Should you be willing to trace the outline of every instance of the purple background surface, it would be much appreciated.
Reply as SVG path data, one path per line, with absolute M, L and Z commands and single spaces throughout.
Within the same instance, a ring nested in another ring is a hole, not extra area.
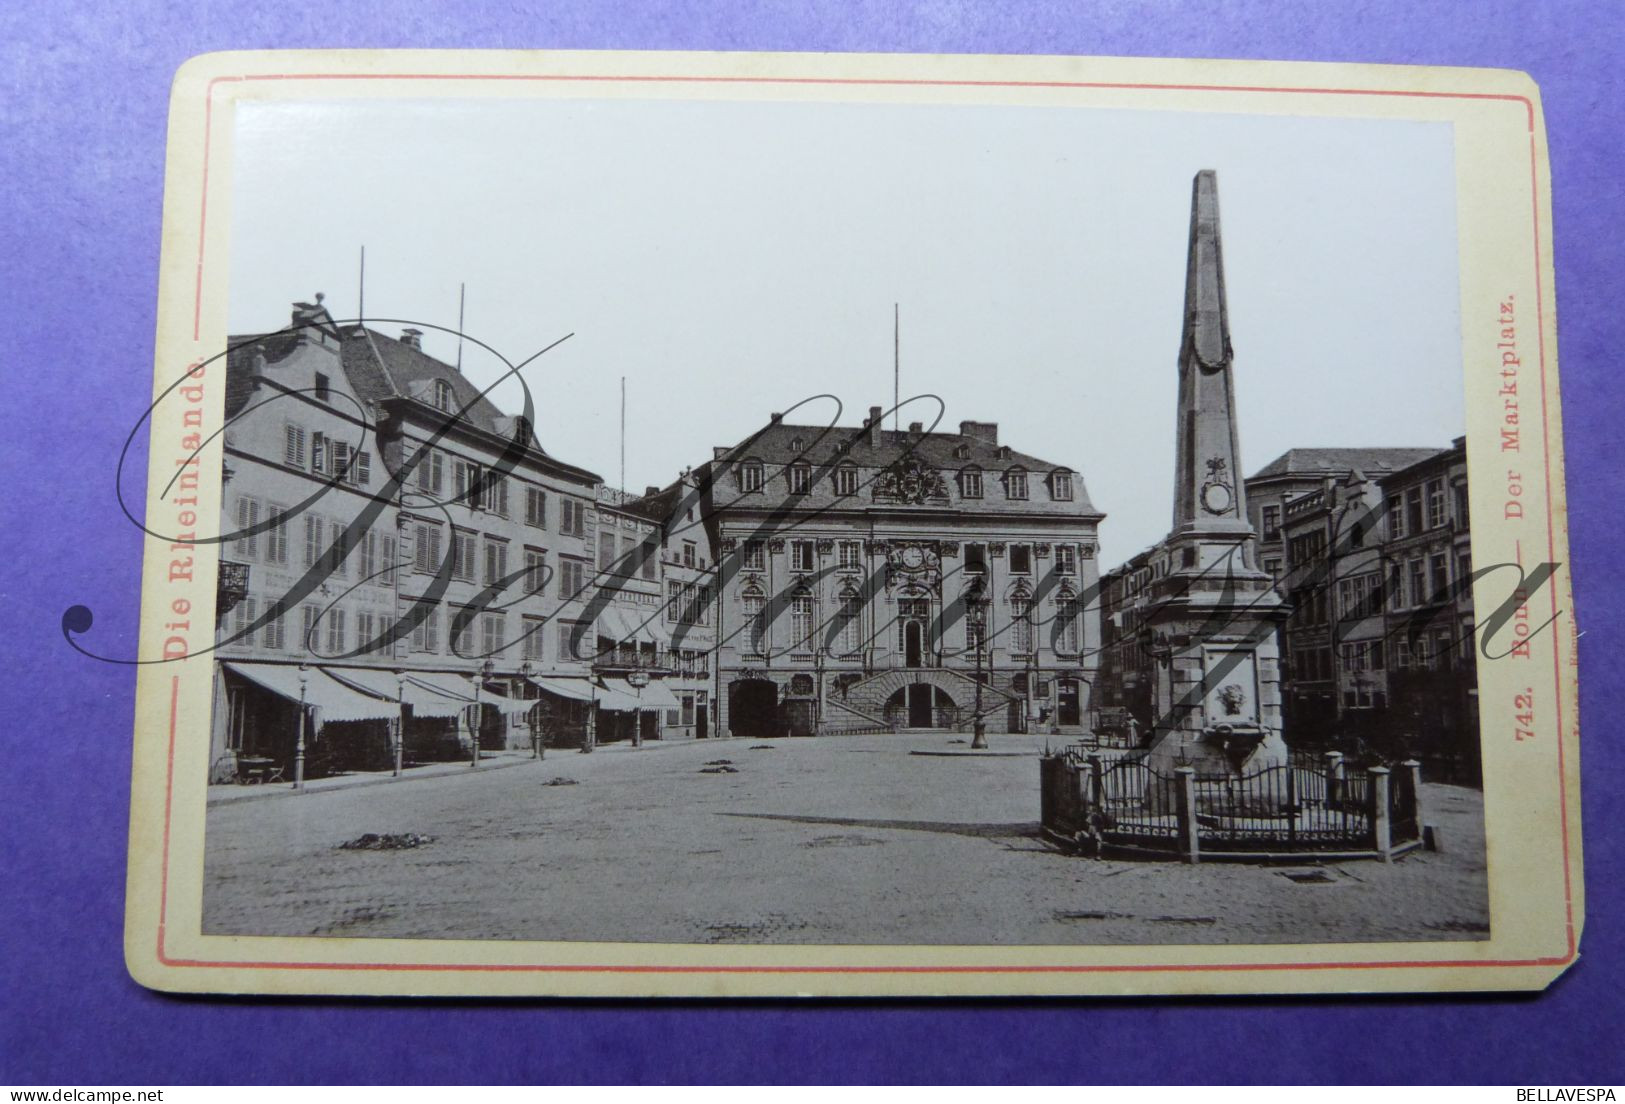
M 1607 550 L 1621 491 L 1622 331 L 1620 136 L 1625 119 L 1612 40 L 1620 19 L 1612 1 L 1416 5 L 1413 0 L 1024 3 L 715 4 L 690 0 L 649 12 L 610 2 L 564 0 L 532 14 L 506 2 L 301 5 L 234 0 L 136 5 L 21 0 L 0 10 L 0 185 L 4 188 L 0 361 L 15 407 L 0 438 L 10 492 L 0 505 L 6 740 L 0 844 L 0 1082 L 15 1084 L 274 1082 L 642 1081 L 1559 1082 L 1623 1080 L 1620 799 L 1625 775 L 1612 721 L 1619 708 L 1620 560 Z M 117 514 L 111 473 L 150 386 L 167 94 L 172 73 L 187 56 L 211 50 L 342 46 L 728 49 L 1104 54 L 1439 64 L 1527 69 L 1541 85 L 1552 147 L 1557 281 L 1574 569 L 1582 630 L 1587 920 L 1581 962 L 1545 996 L 1417 999 L 730 1004 L 316 1002 L 179 999 L 146 992 L 126 977 L 121 951 L 133 671 L 75 656 L 57 629 L 63 610 L 81 602 L 96 612 L 95 646 L 128 655 L 137 611 L 138 533 Z

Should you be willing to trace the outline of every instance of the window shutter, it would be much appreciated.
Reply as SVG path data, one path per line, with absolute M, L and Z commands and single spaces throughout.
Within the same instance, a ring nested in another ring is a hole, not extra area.
M 285 464 L 303 469 L 305 462 L 305 432 L 303 428 L 289 423 L 285 428 Z
M 305 519 L 305 538 L 304 567 L 309 568 L 315 565 L 320 557 L 323 526 L 321 517 L 313 515 L 307 515 Z
M 258 501 L 247 497 L 239 497 L 237 501 L 237 527 L 240 532 L 246 530 L 258 523 Z M 234 555 L 244 558 L 252 558 L 256 552 L 256 538 L 250 534 L 238 538 L 233 544 Z
M 344 528 L 338 521 L 333 521 L 330 528 L 331 536 L 330 546 L 334 551 L 334 576 L 343 579 L 347 573 L 346 536 Z
M 285 516 L 287 508 L 283 504 L 271 503 L 267 507 L 269 515 L 278 518 L 276 525 L 267 533 L 267 562 L 284 565 L 288 562 L 288 546 L 287 523 Z

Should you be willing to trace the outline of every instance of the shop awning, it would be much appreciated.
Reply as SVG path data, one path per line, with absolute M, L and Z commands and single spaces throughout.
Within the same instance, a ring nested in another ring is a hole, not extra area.
M 514 698 L 488 689 L 480 695 L 480 703 L 484 706 L 493 706 L 506 716 L 510 717 L 527 715 L 539 702 L 535 699 Z
M 614 639 L 617 643 L 628 642 L 659 642 L 661 638 L 657 628 L 663 615 L 661 607 L 636 608 L 612 605 L 600 612 L 596 621 L 596 632 L 600 635 Z
M 476 704 L 475 681 L 469 676 L 454 672 L 426 672 L 408 671 L 405 676 L 409 687 L 414 684 L 424 690 L 448 700 L 456 707 L 454 712 Z M 478 705 L 493 706 L 508 716 L 526 714 L 535 704 L 534 700 L 514 699 L 482 685 L 478 695 Z
M 635 639 L 622 609 L 617 606 L 606 606 L 599 614 L 595 623 L 595 633 L 599 636 L 611 639 L 617 643 L 629 642 Z
M 657 681 L 652 681 L 640 692 L 623 678 L 604 678 L 598 699 L 602 708 L 623 711 L 677 708 L 678 702 L 667 687 Z
M 455 699 L 465 706 L 473 704 L 474 694 L 474 684 L 468 676 L 451 672 L 435 672 L 409 671 L 404 673 L 408 682 L 446 698 Z
M 234 662 L 225 664 L 226 668 L 268 690 L 296 703 L 303 698 L 304 704 L 320 709 L 319 721 L 326 722 L 389 719 L 398 716 L 398 707 L 393 703 L 360 692 L 329 675 L 321 667 L 306 667 L 306 677 L 302 688 L 299 669 L 292 665 Z
M 415 717 L 451 717 L 459 715 L 471 702 L 465 699 L 450 697 L 425 687 L 408 678 L 403 685 L 392 671 L 352 668 L 337 668 L 330 671 L 335 678 L 367 693 L 393 701 L 403 697 L 406 704 L 411 706 Z
M 679 702 L 665 682 L 657 679 L 652 681 L 642 689 L 642 700 L 646 708 L 679 709 Z
M 594 697 L 593 688 L 588 679 L 581 677 L 556 677 L 536 676 L 529 679 L 532 684 L 547 692 L 566 699 L 582 701 L 590 701 Z
M 598 702 L 601 709 L 615 711 L 634 711 L 645 707 L 622 679 L 605 679 L 600 683 L 597 693 Z

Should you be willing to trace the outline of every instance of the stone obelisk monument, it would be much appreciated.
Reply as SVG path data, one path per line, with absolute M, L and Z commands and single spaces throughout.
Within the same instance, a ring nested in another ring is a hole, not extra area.
M 1236 418 L 1233 356 L 1228 321 L 1221 247 L 1216 173 L 1206 169 L 1196 175 L 1193 188 L 1182 341 L 1179 354 L 1179 389 L 1173 529 L 1157 551 L 1158 571 L 1149 611 L 1155 732 L 1147 764 L 1162 773 L 1189 764 L 1202 776 L 1247 773 L 1286 762 L 1286 747 L 1282 739 L 1277 628 L 1287 614 L 1268 575 L 1256 565 L 1256 537 L 1247 514 Z

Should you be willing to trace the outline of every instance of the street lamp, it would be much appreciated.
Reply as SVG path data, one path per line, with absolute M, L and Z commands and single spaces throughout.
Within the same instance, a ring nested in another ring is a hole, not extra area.
M 303 790 L 306 754 L 306 700 L 309 672 L 307 664 L 300 662 L 298 669 L 298 679 L 300 688 L 299 711 L 299 722 L 295 756 L 293 790 Z
M 628 674 L 626 682 L 638 691 L 637 699 L 639 704 L 634 710 L 634 722 L 632 738 L 632 745 L 636 748 L 642 746 L 641 720 L 641 691 L 650 681 L 650 676 L 647 672 L 640 670 L 633 670 Z
M 596 680 L 590 676 L 588 677 L 590 695 L 589 706 L 582 746 L 580 750 L 580 754 L 589 754 L 593 752 L 596 739 L 596 719 L 597 713 Z
M 536 717 L 537 706 L 533 705 L 526 715 L 530 730 L 533 747 L 533 758 L 540 760 L 546 757 Z M 519 670 L 520 678 L 528 683 L 535 669 L 528 658 L 521 662 Z
M 475 670 L 474 703 L 472 709 L 470 729 L 471 739 L 471 769 L 477 769 L 479 764 L 480 750 L 480 729 L 483 716 L 483 706 L 481 700 L 481 688 L 484 681 L 490 678 L 494 670 L 494 663 L 488 658 Z
M 1026 685 L 1027 701 L 1026 732 L 1036 732 L 1039 713 L 1037 690 L 1038 661 L 1036 634 L 1029 628 L 1029 651 L 1027 657 L 1027 681 Z
M 986 621 L 986 606 L 982 596 L 982 583 L 978 578 L 971 592 L 970 624 L 975 636 L 976 669 L 972 749 L 987 749 L 986 724 L 983 709 L 983 695 L 984 669 L 983 664 Z
M 824 648 L 820 643 L 814 650 L 815 686 L 816 695 L 815 704 L 815 714 L 812 734 L 816 737 L 824 735 L 825 680 L 824 675 Z
M 393 775 L 397 777 L 401 775 L 403 764 L 404 727 L 406 722 L 404 695 L 406 680 L 404 671 L 397 671 L 396 675 L 398 691 L 398 713 L 393 751 Z

